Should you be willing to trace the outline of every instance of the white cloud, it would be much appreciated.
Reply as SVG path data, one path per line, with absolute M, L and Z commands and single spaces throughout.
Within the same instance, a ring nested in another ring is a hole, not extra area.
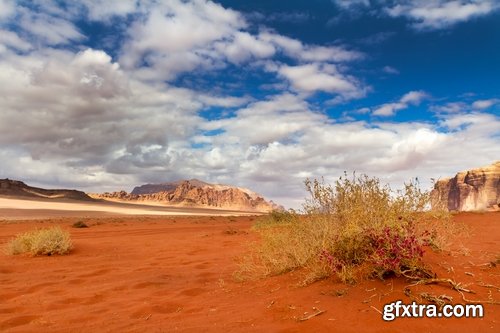
M 351 9 L 352 7 L 365 6 L 370 6 L 370 0 L 333 0 L 334 3 L 338 6 L 344 9 Z
M 72 41 L 78 41 L 85 38 L 74 25 L 74 24 L 66 19 L 49 15 L 45 13 L 37 13 L 22 7 L 20 10 L 21 16 L 19 23 L 25 31 L 31 34 L 49 45 L 53 45 L 66 44 Z
M 412 104 L 417 105 L 424 99 L 428 96 L 425 92 L 421 91 L 411 91 L 404 95 L 400 100 L 401 103 L 408 104 Z
M 254 60 L 254 65 L 259 66 L 259 60 L 268 60 L 280 54 L 302 64 L 318 63 L 325 67 L 329 63 L 347 62 L 361 59 L 365 56 L 357 51 L 353 51 L 341 46 L 306 45 L 299 41 L 267 30 L 255 34 L 245 31 L 247 23 L 241 14 L 214 3 L 199 0 L 188 2 L 168 0 L 143 13 L 143 18 L 134 22 L 128 31 L 129 37 L 121 52 L 120 63 L 128 70 L 134 70 L 137 78 L 145 80 L 173 80 L 180 74 L 197 70 L 206 71 L 221 70 L 230 63 L 241 66 Z M 337 77 L 349 82 L 354 80 Z
M 457 113 L 466 111 L 470 108 L 469 107 L 466 103 L 462 102 L 450 102 L 443 105 L 435 105 L 431 107 L 432 112 L 433 111 L 445 113 Z
M 489 14 L 500 8 L 500 4 L 495 0 L 426 0 L 415 0 L 413 1 L 399 1 L 396 5 L 386 8 L 386 12 L 393 17 L 405 17 L 411 20 L 414 28 L 426 30 L 446 28 L 458 23 L 467 21 L 471 19 Z
M 284 65 L 278 68 L 278 73 L 287 79 L 295 90 L 310 93 L 318 91 L 322 91 L 332 93 L 336 93 L 348 96 L 358 97 L 363 93 L 359 83 L 353 78 L 339 73 L 335 65 L 323 65 L 314 63 L 312 64 L 293 66 Z
M 256 58 L 269 58 L 275 54 L 275 47 L 270 43 L 259 39 L 245 32 L 239 32 L 235 32 L 234 37 L 231 43 L 227 43 L 227 41 L 217 43 L 215 47 L 217 48 L 219 52 L 227 57 L 230 62 L 237 64 L 247 61 L 253 57 Z
M 326 177 L 327 181 L 333 181 L 346 170 L 378 176 L 395 186 L 399 186 L 413 177 L 419 177 L 425 189 L 431 185 L 430 179 L 452 175 L 461 169 L 491 163 L 497 154 L 494 147 L 500 119 L 492 115 L 478 113 L 473 115 L 462 114 L 453 116 L 445 115 L 438 124 L 420 123 L 377 123 L 373 125 L 357 121 L 336 123 L 324 115 L 312 111 L 308 104 L 295 95 L 278 95 L 266 101 L 259 101 L 237 111 L 234 117 L 206 123 L 203 128 L 210 131 L 219 130 L 218 134 L 205 137 L 204 142 L 210 147 L 218 147 L 217 154 L 227 157 L 218 166 L 224 165 L 224 177 L 237 180 L 245 185 L 257 184 L 255 188 L 275 198 L 281 198 L 285 204 L 296 205 L 305 194 L 301 184 L 305 177 Z M 212 150 L 206 150 L 207 159 L 214 160 Z M 406 99 L 415 102 L 417 94 L 409 94 Z M 467 151 L 467 159 L 462 153 Z
M 0 0 L 0 20 L 2 20 L 7 18 L 13 14 L 15 10 L 15 4 L 13 0 Z
M 32 49 L 33 47 L 30 43 L 24 40 L 16 33 L 11 31 L 5 30 L 0 29 L 0 45 L 3 45 L 10 48 L 21 51 L 28 51 Z
M 339 46 L 327 46 L 305 45 L 298 40 L 288 37 L 269 32 L 263 32 L 259 34 L 259 39 L 271 43 L 281 50 L 285 54 L 293 58 L 301 61 L 322 62 L 345 62 L 359 60 L 364 58 L 363 54 L 357 51 L 353 51 Z
M 244 20 L 238 13 L 211 2 L 200 1 L 184 2 L 177 0 L 170 0 L 162 3 L 149 12 L 143 20 L 136 21 L 129 30 L 130 38 L 124 47 L 120 61 L 127 68 L 132 69 L 140 66 L 145 61 L 152 70 L 152 73 L 163 79 L 174 77 L 177 73 L 192 70 L 198 67 L 212 67 L 215 61 L 221 60 L 214 47 L 215 43 L 234 38 L 239 29 L 245 26 Z M 244 40 L 246 36 L 239 36 Z
M 384 66 L 382 70 L 386 73 L 390 74 L 394 74 L 396 75 L 401 73 L 395 68 L 390 66 Z
M 100 21 L 104 21 L 108 19 L 113 16 L 124 16 L 128 14 L 135 13 L 140 5 L 140 3 L 136 0 L 80 0 L 79 3 L 83 5 L 87 8 L 88 12 L 88 16 L 91 20 Z M 140 1 L 144 4 L 145 1 Z M 150 1 L 146 1 L 147 4 Z
M 480 111 L 488 109 L 500 103 L 500 99 L 496 98 L 477 100 L 471 103 L 467 103 L 462 101 L 458 102 L 450 102 L 443 105 L 433 105 L 430 110 L 440 113 L 454 113 L 458 114 L 459 113 L 464 114 L 468 112 L 475 111 Z
M 391 116 L 395 114 L 399 111 L 407 108 L 411 105 L 416 105 L 420 104 L 422 100 L 429 96 L 425 92 L 421 91 L 411 91 L 406 94 L 402 96 L 398 102 L 384 104 L 378 107 L 374 110 L 372 114 L 378 116 Z
M 472 103 L 472 109 L 475 110 L 482 110 L 487 109 L 499 103 L 500 103 L 500 99 L 489 99 L 485 100 L 478 100 Z

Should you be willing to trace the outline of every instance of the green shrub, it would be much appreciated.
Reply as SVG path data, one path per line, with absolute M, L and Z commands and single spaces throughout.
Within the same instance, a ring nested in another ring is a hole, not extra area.
M 305 185 L 311 197 L 304 202 L 302 215 L 295 212 L 273 213 L 257 223 L 255 228 L 261 237 L 261 241 L 249 257 L 253 265 L 245 264 L 245 270 L 253 270 L 269 276 L 300 269 L 306 274 L 303 284 L 336 274 L 343 282 L 353 283 L 360 278 L 376 275 L 382 278 L 390 274 L 410 276 L 427 276 L 429 272 L 425 268 L 422 258 L 425 247 L 432 245 L 437 248 L 445 240 L 443 226 L 449 220 L 445 214 L 437 215 L 429 211 L 429 194 L 420 190 L 417 181 L 407 183 L 402 191 L 394 191 L 387 185 L 381 185 L 379 180 L 365 175 L 349 177 L 345 175 L 332 186 L 316 180 L 306 180 Z
M 13 255 L 27 253 L 33 256 L 40 255 L 49 255 L 56 254 L 63 255 L 69 253 L 73 246 L 69 233 L 57 226 L 43 229 L 38 229 L 21 234 L 18 235 L 7 244 L 7 253 Z

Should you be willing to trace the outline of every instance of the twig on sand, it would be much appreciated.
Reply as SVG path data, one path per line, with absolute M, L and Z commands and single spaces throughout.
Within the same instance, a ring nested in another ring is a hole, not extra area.
M 440 310 L 446 304 L 446 300 L 447 301 L 451 302 L 453 298 L 451 296 L 445 295 L 441 295 L 437 296 L 427 293 L 423 292 L 425 293 L 420 293 L 420 297 L 430 302 L 432 302 L 439 306 Z
M 298 318 L 298 321 L 305 321 L 317 316 L 318 316 L 326 312 L 326 310 L 320 310 L 314 307 L 313 309 L 316 310 L 315 312 L 310 314 L 306 316 L 304 316 L 300 318 Z
M 478 285 L 483 287 L 497 289 L 497 291 L 500 291 L 500 287 L 494 286 L 496 285 L 488 284 L 479 283 Z
M 461 283 L 458 283 L 450 279 L 440 278 L 433 278 L 429 279 L 423 279 L 416 282 L 410 285 L 406 286 L 404 290 L 406 295 L 410 297 L 411 293 L 410 287 L 423 284 L 437 284 L 441 283 L 450 284 L 452 288 L 458 292 L 461 296 L 463 301 L 468 303 L 491 304 L 500 305 L 500 301 L 492 300 L 493 299 L 485 300 L 470 300 L 465 297 L 464 292 L 469 293 L 475 294 L 475 292 L 462 286 Z M 485 286 L 498 289 L 498 287 L 491 285 L 481 285 Z
M 369 306 L 380 314 L 383 315 L 383 314 L 380 310 L 373 306 Z
M 452 288 L 452 289 L 469 293 L 475 293 L 475 292 L 469 289 L 464 288 L 461 283 L 456 282 L 451 279 L 441 278 L 431 278 L 427 279 L 423 279 L 416 281 L 416 282 L 405 287 L 405 289 L 418 285 L 427 284 L 437 284 L 441 283 L 450 284 Z
M 492 268 L 497 266 L 497 264 L 500 264 L 500 260 L 496 259 L 498 260 L 494 260 L 487 263 L 479 264 L 475 264 L 470 261 L 469 260 L 469 264 L 470 264 L 477 267 L 487 266 L 488 268 Z
M 500 305 L 500 301 L 492 300 L 473 300 L 467 299 L 463 293 L 459 290 L 457 291 L 461 294 L 462 298 L 463 301 L 469 303 L 487 304 L 489 304 Z
M 145 319 L 146 321 L 149 320 L 152 315 L 153 314 L 149 314 Z

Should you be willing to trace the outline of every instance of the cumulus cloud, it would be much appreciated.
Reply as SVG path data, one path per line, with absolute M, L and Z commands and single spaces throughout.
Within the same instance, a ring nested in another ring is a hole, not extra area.
M 24 7 L 13 1 L 0 0 L 0 20 L 8 20 L 15 28 L 0 30 L 0 175 L 22 179 L 39 186 L 74 187 L 92 191 L 116 190 L 144 183 L 196 177 L 210 181 L 249 187 L 288 206 L 296 207 L 305 194 L 302 183 L 305 177 L 324 177 L 331 182 L 345 170 L 362 172 L 382 177 L 384 181 L 399 184 L 415 176 L 426 179 L 456 172 L 457 166 L 465 168 L 488 163 L 497 157 L 499 118 L 485 112 L 499 100 L 485 99 L 468 104 L 468 109 L 438 114 L 438 123 L 370 123 L 354 119 L 365 118 L 373 107 L 360 108 L 353 118 L 335 119 L 320 111 L 308 98 L 317 92 L 346 99 L 362 97 L 367 88 L 358 77 L 348 74 L 355 61 L 363 61 L 365 55 L 344 45 L 311 45 L 264 28 L 250 29 L 242 14 L 209 1 L 114 1 L 85 0 L 76 4 L 68 1 L 63 11 L 59 1 L 34 1 Z M 275 88 L 264 97 L 233 95 L 222 90 L 216 93 L 177 86 L 175 80 L 184 73 L 207 71 L 216 74 L 231 66 L 258 71 L 273 78 L 268 82 Z M 128 17 L 130 24 L 124 28 L 123 47 L 114 55 L 94 47 L 85 46 L 86 36 L 72 23 L 77 15 L 107 24 L 117 17 Z M 421 91 L 411 91 L 395 102 L 376 107 L 372 114 L 388 115 L 421 102 L 427 95 Z M 212 108 L 222 110 L 216 117 L 205 118 L 203 113 Z M 14 16 L 19 18 L 18 22 L 9 21 Z
M 215 42 L 222 41 L 227 38 L 234 38 L 234 34 L 245 25 L 243 18 L 236 12 L 226 9 L 215 3 L 202 1 L 182 2 L 177 0 L 165 1 L 153 10 L 147 13 L 144 19 L 136 21 L 129 30 L 129 39 L 124 48 L 120 61 L 128 68 L 140 67 L 144 63 L 151 69 L 150 73 L 162 78 L 173 78 L 177 73 L 192 70 L 198 67 L 210 67 L 218 60 L 213 46 Z M 251 38 L 247 35 L 241 35 L 239 44 L 249 44 L 244 37 Z
M 399 111 L 407 108 L 411 105 L 416 105 L 420 104 L 422 100 L 429 96 L 425 92 L 421 91 L 411 91 L 401 97 L 399 101 L 394 103 L 389 103 L 379 106 L 374 110 L 372 114 L 376 116 L 392 116 Z
M 317 91 L 321 91 L 351 96 L 357 96 L 361 94 L 360 84 L 353 78 L 339 73 L 335 65 L 322 65 L 313 63 L 304 65 L 292 66 L 284 65 L 278 68 L 278 73 L 289 80 L 292 86 L 295 90 L 309 93 Z
M 397 186 L 414 177 L 419 177 L 424 187 L 430 186 L 430 178 L 451 175 L 458 168 L 466 168 L 489 163 L 496 158 L 494 144 L 500 119 L 490 114 L 477 113 L 473 115 L 462 114 L 444 115 L 437 124 L 415 122 L 407 123 L 377 123 L 371 124 L 361 121 L 336 122 L 322 114 L 314 112 L 309 104 L 293 94 L 275 96 L 266 101 L 259 101 L 237 111 L 233 118 L 207 122 L 203 129 L 209 131 L 218 130 L 217 134 L 204 137 L 206 145 L 219 148 L 216 155 L 211 149 L 205 152 L 204 160 L 224 164 L 225 177 L 231 176 L 246 184 L 258 184 L 259 190 L 281 199 L 287 204 L 294 205 L 301 200 L 294 200 L 304 195 L 301 183 L 307 177 L 324 177 L 331 182 L 345 170 L 363 172 L 381 177 L 385 181 Z M 405 102 L 417 101 L 417 94 L 407 94 Z M 464 151 L 475 155 L 478 159 L 471 162 L 470 155 L 464 160 Z M 223 163 L 218 152 L 224 152 L 225 159 Z M 276 182 L 280 184 L 279 190 L 275 186 Z
M 474 0 L 417 0 L 415 1 L 399 1 L 393 6 L 386 8 L 386 13 L 393 17 L 406 17 L 412 22 L 412 26 L 417 29 L 422 30 L 440 29 L 449 27 L 458 23 L 467 21 L 474 18 L 487 15 L 500 8 L 500 4 L 494 0 L 484 0 L 480 1 Z

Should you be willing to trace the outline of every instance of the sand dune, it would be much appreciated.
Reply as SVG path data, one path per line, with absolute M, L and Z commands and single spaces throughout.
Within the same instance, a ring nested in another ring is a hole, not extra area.
M 146 205 L 99 201 L 91 202 L 71 200 L 34 200 L 11 198 L 4 198 L 0 197 L 0 219 L 18 219 L 41 218 L 65 216 L 89 216 L 114 215 L 188 215 L 192 216 L 201 215 L 221 216 L 238 215 L 255 215 L 255 212 L 248 212 L 212 209 L 181 207 L 163 207 L 156 205 Z

